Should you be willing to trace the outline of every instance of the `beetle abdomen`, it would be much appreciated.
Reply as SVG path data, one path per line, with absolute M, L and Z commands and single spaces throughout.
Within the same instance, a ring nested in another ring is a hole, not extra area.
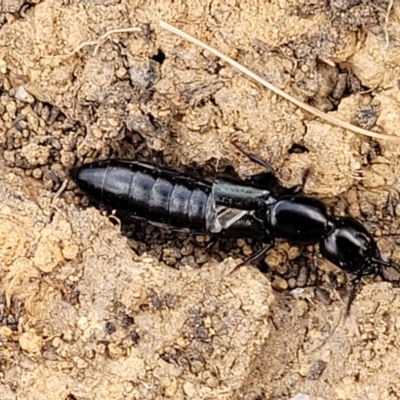
M 71 173 L 77 184 L 92 197 L 110 207 L 120 210 L 125 210 L 140 218 L 144 218 L 156 224 L 164 224 L 174 227 L 206 232 L 206 215 L 210 200 L 211 187 L 205 183 L 188 178 L 165 169 L 161 169 L 147 163 L 119 160 L 111 160 L 85 164 Z

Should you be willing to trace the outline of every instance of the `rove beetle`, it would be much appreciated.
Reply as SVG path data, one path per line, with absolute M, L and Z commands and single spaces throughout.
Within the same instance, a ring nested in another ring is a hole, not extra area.
M 295 245 L 314 245 L 318 243 L 321 254 L 332 263 L 344 271 L 353 275 L 352 284 L 346 309 L 348 315 L 363 276 L 381 274 L 382 266 L 391 267 L 400 273 L 400 269 L 395 263 L 384 261 L 373 237 L 360 222 L 350 217 L 334 217 L 329 215 L 323 202 L 315 198 L 305 196 L 302 190 L 307 176 L 303 177 L 302 185 L 286 188 L 280 184 L 273 168 L 265 161 L 233 144 L 252 161 L 266 168 L 266 172 L 240 180 L 217 178 L 212 182 L 203 181 L 164 167 L 159 167 L 148 163 L 128 160 L 115 160 L 99 161 L 83 165 L 70 171 L 72 178 L 83 191 L 93 198 L 109 207 L 123 211 L 128 211 L 133 217 L 146 220 L 153 225 L 198 234 L 211 234 L 222 237 L 241 238 L 257 238 L 266 244 L 261 250 L 237 266 L 232 272 L 243 265 L 255 261 L 267 253 L 275 244 L 275 239 L 283 239 Z

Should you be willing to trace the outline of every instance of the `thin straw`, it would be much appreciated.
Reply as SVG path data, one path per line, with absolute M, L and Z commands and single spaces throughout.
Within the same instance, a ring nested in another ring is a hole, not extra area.
M 332 124 L 359 134 L 379 139 L 399 141 L 400 137 L 368 131 L 368 130 L 358 127 L 329 115 L 295 98 L 281 90 L 229 57 L 181 30 L 163 21 L 160 21 L 160 26 L 196 45 L 208 51 L 217 56 L 262 85 L 306 111 L 331 123 Z

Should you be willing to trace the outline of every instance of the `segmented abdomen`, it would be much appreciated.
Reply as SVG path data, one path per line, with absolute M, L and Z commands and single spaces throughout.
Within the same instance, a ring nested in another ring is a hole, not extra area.
M 210 205 L 211 186 L 206 183 L 189 178 L 166 169 L 162 169 L 146 163 L 120 160 L 110 160 L 86 164 L 72 172 L 72 176 L 78 185 L 91 196 L 113 208 L 128 211 L 137 217 L 146 219 L 150 222 L 168 225 L 173 227 L 206 233 L 206 214 Z

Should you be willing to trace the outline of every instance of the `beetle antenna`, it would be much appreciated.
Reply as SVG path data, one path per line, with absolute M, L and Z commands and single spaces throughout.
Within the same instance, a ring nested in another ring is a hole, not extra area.
M 268 172 L 275 176 L 276 174 L 275 169 L 273 168 L 271 164 L 264 160 L 254 154 L 247 151 L 237 143 L 235 141 L 231 140 L 231 144 L 236 147 L 239 151 L 253 162 L 258 164 L 265 168 Z
M 400 266 L 397 264 L 393 262 L 392 262 L 390 266 L 396 270 L 396 271 L 400 273 Z
M 381 259 L 372 258 L 372 261 L 380 265 L 381 265 L 395 269 L 396 271 L 400 273 L 400 266 L 392 261 L 390 261 L 388 262 Z
M 228 273 L 228 276 L 232 275 L 235 272 L 240 268 L 245 265 L 253 262 L 260 259 L 261 257 L 265 255 L 270 248 L 274 246 L 274 242 L 268 244 L 260 250 L 254 254 L 252 255 L 241 263 L 236 266 Z

